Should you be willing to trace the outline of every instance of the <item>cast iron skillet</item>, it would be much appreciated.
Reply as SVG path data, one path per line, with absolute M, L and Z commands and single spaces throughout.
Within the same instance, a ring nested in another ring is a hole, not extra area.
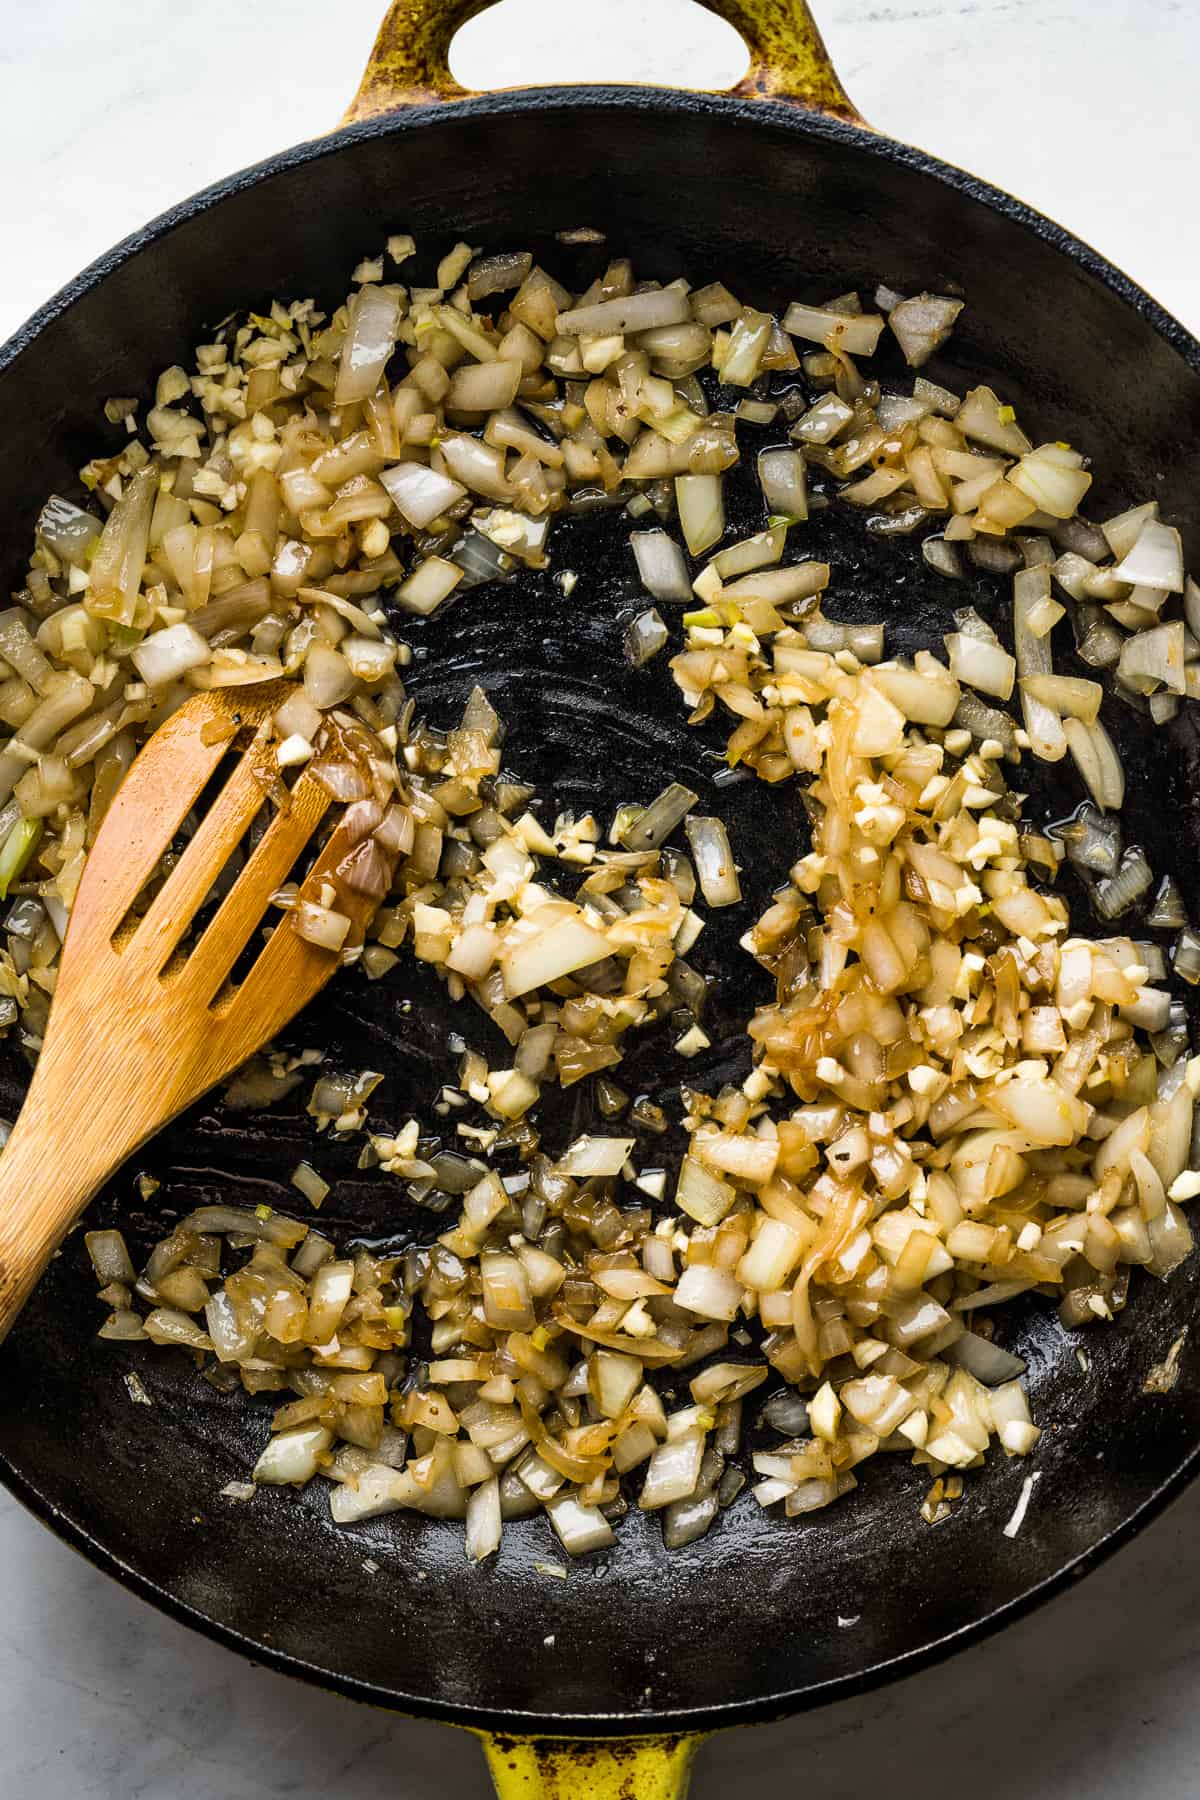
M 219 1497 L 264 1440 L 266 1404 L 219 1398 L 176 1353 L 98 1344 L 92 1282 L 77 1238 L 68 1243 L 0 1357 L 0 1476 L 17 1496 L 99 1565 L 174 1615 L 259 1660 L 361 1699 L 505 1735 L 490 1751 L 497 1779 L 584 1783 L 529 1738 L 658 1739 L 595 1765 L 596 1791 L 667 1795 L 685 1776 L 690 1734 L 812 1706 L 915 1668 L 1013 1617 L 1128 1536 L 1192 1475 L 1200 1450 L 1200 1347 L 1188 1340 L 1174 1391 L 1149 1400 L 1142 1379 L 1196 1309 L 1200 1257 L 1162 1286 L 1140 1278 L 1117 1325 L 1087 1336 L 1088 1370 L 1050 1309 L 1036 1303 L 1004 1323 L 1004 1339 L 1028 1358 L 1035 1413 L 1046 1429 L 1034 1466 L 1041 1475 L 1021 1534 L 1003 1536 L 1028 1466 L 994 1458 L 949 1521 L 931 1530 L 917 1519 L 924 1475 L 891 1458 L 835 1509 L 790 1526 L 743 1497 L 699 1544 L 667 1556 L 656 1524 L 631 1513 L 612 1556 L 584 1558 L 563 1582 L 536 1571 L 557 1552 L 544 1520 L 511 1526 L 499 1557 L 478 1570 L 464 1561 L 460 1528 L 401 1515 L 335 1531 L 321 1492 L 264 1491 L 246 1506 Z M 573 286 L 588 280 L 604 250 L 565 249 L 554 231 L 595 226 L 645 274 L 719 276 L 762 306 L 885 282 L 903 291 L 959 285 L 971 302 L 936 378 L 991 380 L 1042 433 L 1104 448 L 1096 514 L 1156 491 L 1195 549 L 1200 499 L 1200 345 L 1095 253 L 1003 194 L 866 128 L 854 115 L 802 6 L 782 25 L 767 0 L 709 0 L 754 46 L 753 72 L 731 96 L 591 87 L 456 98 L 444 59 L 454 29 L 482 0 L 454 0 L 444 13 L 386 25 L 350 125 L 200 194 L 120 246 L 50 303 L 0 354 L 0 547 L 5 575 L 16 580 L 39 501 L 93 451 L 102 397 L 141 391 L 229 311 L 285 294 L 337 298 L 355 261 L 404 228 L 436 255 L 459 236 L 489 248 L 528 246 Z M 679 776 L 728 817 L 754 914 L 804 836 L 794 791 L 712 789 L 714 739 L 689 731 L 663 669 L 632 673 L 621 660 L 621 614 L 636 595 L 622 527 L 594 517 L 557 526 L 557 561 L 582 577 L 568 601 L 546 576 L 480 590 L 419 626 L 412 689 L 430 715 L 448 717 L 478 679 L 510 720 L 509 763 L 560 804 L 610 808 Z M 312 1144 L 299 1107 L 245 1122 L 208 1103 L 162 1134 L 96 1204 L 143 1243 L 203 1198 L 292 1203 L 285 1173 Z M 394 985 L 341 977 L 291 1034 L 348 1067 L 386 1070 L 380 1119 L 422 1109 L 452 1065 L 442 990 L 408 965 Z M 834 611 L 888 621 L 890 646 L 902 651 L 939 635 L 964 592 L 932 575 L 909 540 L 881 541 L 836 507 L 813 521 L 807 542 L 834 563 Z M 1191 720 L 1159 735 L 1113 701 L 1105 713 L 1129 764 L 1131 829 L 1196 902 L 1200 821 Z M 659 1094 L 738 1071 L 737 1023 L 762 984 L 735 944 L 742 914 L 709 927 L 696 955 L 715 980 L 713 1048 L 701 1065 L 678 1063 L 664 1038 L 642 1038 L 623 1079 Z M 437 1228 L 354 1163 L 353 1146 L 320 1148 L 320 1167 L 343 1175 L 322 1224 L 403 1243 Z M 1053 816 L 1080 797 L 1068 775 L 1036 787 L 1032 807 Z M 551 1132 L 587 1125 L 587 1103 L 572 1089 Z M 136 1368 L 155 1404 L 132 1405 L 121 1376 Z M 135 1167 L 161 1180 L 152 1203 L 135 1198 Z M 758 522 L 747 491 L 734 504 L 734 529 Z M 22 1083 L 9 1068 L 0 1105 L 14 1111 Z M 1000 618 L 999 585 L 977 598 Z

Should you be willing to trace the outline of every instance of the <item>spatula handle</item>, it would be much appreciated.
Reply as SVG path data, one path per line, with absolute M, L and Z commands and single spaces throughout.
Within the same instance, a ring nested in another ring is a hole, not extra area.
M 47 1116 L 37 1080 L 0 1157 L 0 1343 L 4 1339 L 62 1240 L 108 1174 L 129 1153 L 110 1117 L 102 1133 L 95 1122 L 103 1117 L 98 1107 L 90 1120 L 80 1117 L 83 1107 L 64 1108 L 57 1119 Z

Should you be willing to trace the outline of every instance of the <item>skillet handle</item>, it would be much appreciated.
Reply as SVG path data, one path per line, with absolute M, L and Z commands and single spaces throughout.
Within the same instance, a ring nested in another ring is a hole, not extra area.
M 704 1739 L 702 1735 L 611 1740 L 570 1741 L 557 1739 L 511 1738 L 480 1734 L 498 1800 L 632 1800 L 686 1800 L 693 1759 Z
M 859 124 L 865 123 L 844 91 L 806 0 L 699 0 L 701 4 L 734 28 L 742 37 L 750 53 L 750 68 L 726 97 L 777 101 Z M 471 97 L 474 91 L 463 88 L 451 73 L 448 57 L 454 36 L 464 24 L 493 5 L 496 0 L 391 0 L 358 91 L 342 123 L 354 123 L 412 106 Z

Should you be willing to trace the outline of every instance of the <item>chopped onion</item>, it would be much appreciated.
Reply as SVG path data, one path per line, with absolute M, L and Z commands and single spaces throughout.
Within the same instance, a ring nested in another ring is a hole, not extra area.
M 675 1199 L 680 1210 L 703 1226 L 714 1226 L 727 1215 L 736 1197 L 735 1189 L 728 1183 L 715 1176 L 693 1157 L 685 1156 L 681 1163 Z
M 725 520 L 721 478 L 714 473 L 676 476 L 675 488 L 680 524 L 690 554 L 697 556 L 720 540 L 725 528 Z
M 1029 626 L 1029 615 L 1038 602 L 1049 595 L 1049 574 L 1044 566 L 1018 571 L 1014 578 L 1014 635 L 1017 670 L 1022 677 L 1051 675 L 1052 671 L 1051 649 L 1048 638 L 1036 636 Z M 1022 708 L 1024 723 L 1034 753 L 1044 760 L 1057 761 L 1066 754 L 1067 740 L 1062 721 L 1046 706 L 1035 698 L 1022 683 Z
M 1077 465 L 1082 459 L 1069 460 L 1076 453 L 1060 453 L 1056 445 L 1045 445 L 1027 453 L 1007 477 L 1008 481 L 1033 501 L 1038 509 L 1056 519 L 1066 519 L 1072 515 L 1090 486 L 1092 479 L 1091 474 Z
M 1025 676 L 1021 681 L 1022 692 L 1028 691 L 1034 699 L 1062 717 L 1070 716 L 1078 718 L 1090 726 L 1096 719 L 1103 694 L 1100 684 L 1085 679 L 1055 675 Z
M 545 1501 L 545 1509 L 562 1546 L 571 1556 L 579 1556 L 594 1550 L 610 1547 L 616 1541 L 611 1526 L 597 1508 L 583 1504 L 572 1495 L 553 1497 Z
M 635 1146 L 635 1138 L 598 1137 L 585 1135 L 574 1142 L 556 1165 L 558 1173 L 580 1179 L 619 1175 Z
M 289 916 L 291 926 L 300 937 L 322 949 L 337 952 L 343 948 L 352 925 L 348 915 L 301 897 Z
M 1005 1351 L 989 1339 L 965 1330 L 941 1352 L 945 1360 L 965 1369 L 977 1380 L 990 1388 L 1013 1381 L 1025 1371 L 1027 1365 L 1024 1360 Z
M 957 680 L 1005 701 L 1012 695 L 1016 668 L 1015 660 L 997 643 L 986 643 L 975 636 L 961 632 L 947 635 L 944 640 L 952 672 Z
M 499 1480 L 493 1477 L 484 1481 L 472 1490 L 466 1508 L 465 1548 L 468 1559 L 479 1563 L 496 1552 L 500 1547 L 502 1527 Z
M 640 580 L 652 597 L 663 602 L 686 603 L 692 600 L 692 589 L 683 552 L 677 543 L 663 530 L 630 533 L 629 541 L 634 553 Z
M 1153 873 L 1142 849 L 1136 845 L 1126 850 L 1116 874 L 1103 879 L 1097 884 L 1094 897 L 1097 909 L 1105 919 L 1116 919 L 1132 908 L 1149 890 L 1153 884 Z
M 645 1511 L 656 1510 L 677 1501 L 689 1498 L 697 1486 L 706 1440 L 702 1430 L 689 1430 L 657 1447 L 651 1457 L 638 1505 Z
M 90 1231 L 85 1236 L 85 1243 L 98 1283 L 102 1286 L 115 1282 L 133 1285 L 136 1275 L 123 1235 L 118 1229 Z
M 884 326 L 883 316 L 875 314 L 852 314 L 808 306 L 795 302 L 788 307 L 783 320 L 784 330 L 790 334 L 851 355 L 872 355 Z
M 1157 929 L 1177 929 L 1188 924 L 1187 910 L 1178 884 L 1172 876 L 1166 874 L 1161 881 L 1152 906 L 1146 916 L 1147 925 Z
M 1175 974 L 1192 985 L 1200 985 L 1200 935 L 1189 926 L 1185 926 L 1176 938 L 1172 953 L 1172 967 Z
M 102 526 L 100 521 L 61 496 L 52 493 L 37 519 L 37 535 L 63 562 L 80 567 L 86 566 L 89 552 L 101 534 Z
M 673 783 L 655 798 L 647 808 L 629 819 L 619 834 L 619 841 L 625 849 L 635 852 L 657 849 L 687 816 L 699 797 L 695 792 L 677 783 Z
M 718 818 L 689 815 L 685 821 L 685 828 L 702 893 L 707 904 L 715 908 L 737 904 L 741 899 L 741 889 L 736 866 L 724 823 Z
M 386 365 L 395 347 L 400 325 L 400 298 L 398 290 L 364 284 L 350 301 L 346 335 L 340 358 L 334 400 L 337 405 L 346 405 L 369 398 L 378 387 Z
M 1140 693 L 1150 693 L 1158 683 L 1173 693 L 1182 694 L 1186 688 L 1185 659 L 1185 629 L 1182 621 L 1175 621 L 1137 632 L 1123 643 L 1118 665 L 1118 673 L 1122 681 Z
M 888 313 L 888 325 L 897 338 L 908 365 L 914 368 L 921 367 L 948 337 L 963 307 L 963 302 L 942 296 L 923 293 L 908 299 L 900 300 Z
M 381 470 L 379 478 L 390 494 L 398 510 L 411 526 L 419 530 L 426 529 L 466 497 L 466 487 L 423 464 L 412 462 Z
M 1182 593 L 1184 589 L 1184 576 L 1182 546 L 1179 531 L 1163 524 L 1155 517 L 1147 517 L 1136 539 L 1112 573 L 1116 580 L 1169 592 Z
M 964 573 L 960 556 L 956 547 L 939 536 L 933 536 L 923 539 L 921 548 L 924 560 L 940 574 L 951 579 L 961 579 Z
M 315 1206 L 320 1206 L 331 1190 L 329 1183 L 324 1180 L 310 1164 L 303 1160 L 293 1169 L 290 1179 L 292 1184 Z
M 740 1283 L 725 1271 L 706 1265 L 694 1265 L 685 1270 L 675 1289 L 674 1300 L 676 1305 L 706 1318 L 729 1321 L 735 1318 L 743 1298 L 743 1289 Z
M 609 954 L 609 940 L 579 917 L 566 917 L 524 940 L 509 953 L 501 956 L 505 993 L 512 1000 L 602 959 Z
M 667 628 L 657 609 L 651 608 L 635 617 L 627 627 L 624 640 L 625 659 L 634 667 L 644 667 L 667 643 L 669 635 Z
M 463 578 L 463 570 L 454 563 L 438 556 L 429 556 L 421 563 L 413 574 L 396 589 L 396 600 L 408 611 L 421 616 L 429 616 L 453 592 Z
M 1068 718 L 1062 725 L 1067 744 L 1093 799 L 1100 808 L 1119 811 L 1124 799 L 1125 781 L 1124 772 L 1115 748 L 1105 728 L 1098 718 L 1089 725 L 1078 718 Z
M 762 450 L 758 458 L 758 476 L 768 514 L 789 521 L 801 521 L 808 518 L 807 473 L 803 454 L 799 451 L 785 447 Z
M 332 1447 L 333 1432 L 323 1425 L 313 1425 L 282 1432 L 271 1438 L 254 1467 L 253 1479 L 256 1483 L 277 1485 L 306 1483 L 316 1473 L 321 1459 Z
M 207 662 L 211 653 L 209 643 L 188 623 L 181 622 L 148 635 L 132 652 L 132 660 L 142 679 L 151 687 L 166 686 L 177 680 L 190 669 Z
M 602 301 L 561 313 L 557 317 L 557 332 L 569 336 L 599 336 L 634 333 L 683 322 L 690 317 L 687 294 L 678 287 L 667 287 Z

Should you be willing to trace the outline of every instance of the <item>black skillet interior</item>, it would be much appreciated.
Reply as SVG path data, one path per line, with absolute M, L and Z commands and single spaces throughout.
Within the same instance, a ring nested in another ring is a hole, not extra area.
M 0 1474 L 38 1513 L 139 1591 L 256 1655 L 358 1696 L 476 1724 L 606 1733 L 782 1712 L 865 1682 L 995 1620 L 1127 1526 L 1200 1446 L 1200 1350 L 1189 1341 L 1174 1392 L 1148 1400 L 1142 1379 L 1195 1309 L 1200 1257 L 1164 1286 L 1140 1279 L 1117 1325 L 1074 1339 L 1040 1303 L 1007 1318 L 1001 1337 L 1028 1358 L 1036 1416 L 1045 1427 L 1028 1521 L 1015 1539 L 1003 1535 L 1028 1466 L 992 1459 L 949 1522 L 930 1530 L 917 1516 L 927 1477 L 893 1458 L 836 1509 L 790 1525 L 743 1497 L 702 1542 L 668 1556 L 656 1525 L 633 1512 L 613 1553 L 576 1563 L 564 1582 L 535 1569 L 559 1554 L 544 1520 L 510 1527 L 498 1558 L 479 1570 L 464 1561 L 460 1528 L 399 1515 L 343 1532 L 331 1527 L 324 1491 L 261 1491 L 250 1505 L 221 1498 L 224 1483 L 245 1475 L 265 1435 L 269 1403 L 222 1399 L 175 1352 L 99 1344 L 92 1282 L 78 1236 L 65 1247 L 0 1359 Z M 530 246 L 571 284 L 590 278 L 601 252 L 563 248 L 551 233 L 586 223 L 647 275 L 720 278 L 761 306 L 856 288 L 959 285 L 970 304 L 937 377 L 993 380 L 1037 432 L 1097 449 L 1097 515 L 1154 491 L 1196 545 L 1200 483 L 1200 380 L 1185 336 L 1094 259 L 1004 198 L 864 134 L 746 105 L 598 91 L 489 101 L 358 131 L 288 156 L 155 228 L 0 360 L 1 567 L 14 582 L 39 500 L 94 450 L 98 405 L 111 393 L 139 392 L 231 310 L 284 294 L 337 299 L 355 262 L 401 228 L 439 252 L 459 236 L 490 248 Z M 555 526 L 554 565 L 580 577 L 569 598 L 550 575 L 481 588 L 414 629 L 412 689 L 433 720 L 449 720 L 479 680 L 509 722 L 508 763 L 555 805 L 598 812 L 682 778 L 727 819 L 744 874 L 746 906 L 711 920 L 694 958 L 713 981 L 714 1050 L 685 1066 L 660 1032 L 637 1042 L 621 1079 L 660 1097 L 743 1068 L 737 1025 L 764 983 L 735 940 L 797 852 L 805 829 L 796 789 L 713 788 L 715 733 L 687 730 L 664 661 L 634 673 L 621 658 L 622 621 L 638 597 L 623 519 L 596 515 Z M 143 1244 L 202 1198 L 294 1205 L 286 1174 L 302 1154 L 339 1179 L 320 1223 L 397 1243 L 430 1237 L 437 1223 L 354 1163 L 358 1145 L 316 1144 L 298 1102 L 247 1122 L 206 1103 L 149 1146 L 94 1207 Z M 449 1030 L 482 1042 L 474 1009 L 449 1009 L 436 982 L 407 962 L 384 984 L 347 974 L 295 1025 L 289 1043 L 324 1048 L 333 1067 L 387 1071 L 375 1118 L 423 1113 L 453 1066 Z M 1005 630 L 1002 584 L 983 576 L 967 592 L 928 571 L 913 541 L 877 539 L 834 507 L 793 537 L 833 565 L 830 616 L 886 620 L 892 650 L 938 641 L 953 607 L 973 598 Z M 1197 903 L 1196 742 L 1189 726 L 1151 735 L 1140 716 L 1107 704 L 1129 771 L 1128 829 Z M 1059 817 L 1081 797 L 1072 774 L 1036 774 L 1032 814 Z M 588 1096 L 572 1089 L 546 1129 L 553 1145 L 590 1121 Z M 761 525 L 748 479 L 737 479 L 730 534 Z M 154 1404 L 133 1405 L 122 1376 L 138 1372 Z M 135 1198 L 135 1170 L 163 1183 L 149 1205 Z M 0 1102 L 11 1113 L 21 1090 L 11 1068 Z

